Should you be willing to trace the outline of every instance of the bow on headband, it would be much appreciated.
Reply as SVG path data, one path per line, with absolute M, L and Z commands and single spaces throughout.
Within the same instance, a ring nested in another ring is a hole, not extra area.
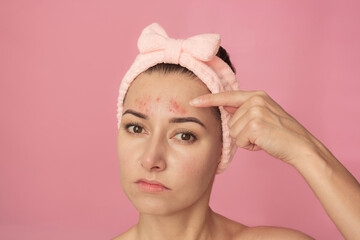
M 140 53 L 144 54 L 149 52 L 163 50 L 164 52 L 164 63 L 174 63 L 178 64 L 182 52 L 186 52 L 195 58 L 207 62 L 213 59 L 217 52 L 220 46 L 220 34 L 202 34 L 191 37 L 187 39 L 175 39 L 169 38 L 167 34 L 163 28 L 157 23 L 153 23 L 144 29 L 141 34 L 138 40 L 138 48 Z

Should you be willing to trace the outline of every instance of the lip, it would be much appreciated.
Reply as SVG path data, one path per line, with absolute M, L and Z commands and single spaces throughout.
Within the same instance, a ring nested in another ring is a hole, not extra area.
M 135 182 L 141 190 L 146 192 L 153 193 L 158 193 L 166 191 L 170 189 L 161 183 L 157 181 L 144 179 L 139 179 L 139 180 Z

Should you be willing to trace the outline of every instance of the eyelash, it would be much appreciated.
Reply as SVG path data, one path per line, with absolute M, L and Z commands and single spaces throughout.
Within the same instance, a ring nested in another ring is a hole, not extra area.
M 181 129 L 177 131 L 175 136 L 177 136 L 179 134 L 189 134 L 192 139 L 193 140 L 181 140 L 177 139 L 177 141 L 182 143 L 185 144 L 190 144 L 198 140 L 196 134 L 191 131 L 183 129 Z M 124 128 L 129 134 L 138 135 L 143 134 L 141 133 L 136 133 L 129 130 L 130 127 L 138 127 L 142 128 L 143 131 L 144 129 L 144 128 L 141 124 L 134 122 L 132 122 L 125 125 Z
M 129 129 L 129 127 L 139 127 L 143 129 L 144 131 L 144 127 L 140 124 L 135 122 L 133 122 L 126 124 L 124 127 L 124 129 L 129 133 L 134 135 L 138 135 L 142 134 L 140 133 L 131 132 Z
M 178 140 L 177 138 L 177 142 L 178 141 L 185 144 L 190 144 L 196 141 L 197 141 L 197 136 L 192 131 L 186 130 L 183 129 L 182 131 L 181 129 L 177 131 L 175 136 L 177 136 L 179 134 L 189 134 L 190 136 L 191 138 L 192 136 L 192 140 Z

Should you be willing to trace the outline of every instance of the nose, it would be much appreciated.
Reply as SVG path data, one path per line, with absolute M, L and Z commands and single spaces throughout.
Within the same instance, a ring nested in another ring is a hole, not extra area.
M 166 169 L 165 148 L 165 143 L 162 142 L 160 138 L 156 138 L 154 137 L 149 139 L 145 146 L 144 153 L 141 158 L 140 162 L 142 167 L 146 169 L 148 171 L 153 171 L 158 172 L 162 171 Z

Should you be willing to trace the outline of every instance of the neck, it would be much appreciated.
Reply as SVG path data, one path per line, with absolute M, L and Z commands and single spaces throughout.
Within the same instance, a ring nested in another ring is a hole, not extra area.
M 215 213 L 209 208 L 209 201 L 210 194 L 205 194 L 205 198 L 201 199 L 190 207 L 181 210 L 170 214 L 162 215 L 153 215 L 140 213 L 139 221 L 136 227 L 137 231 L 138 239 L 151 240 L 155 240 L 171 239 L 175 240 L 180 239 L 185 240 L 199 239 L 197 240 L 209 239 L 212 234 L 212 230 L 214 227 Z

